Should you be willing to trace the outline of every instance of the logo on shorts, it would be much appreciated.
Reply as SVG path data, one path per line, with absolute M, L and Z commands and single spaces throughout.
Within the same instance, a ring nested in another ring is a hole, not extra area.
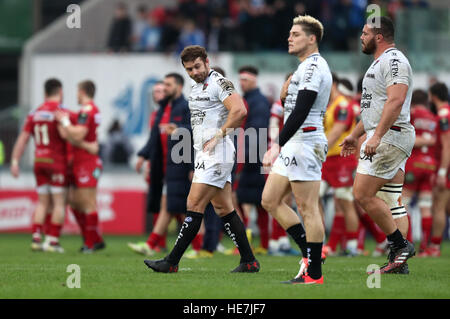
M 222 170 L 218 169 L 214 171 L 213 174 L 214 176 L 219 177 L 221 175 L 221 171 Z
M 368 161 L 372 162 L 373 155 L 363 155 L 365 156 L 360 156 L 360 159 L 363 160 L 370 160 Z
M 79 182 L 83 184 L 88 182 L 89 181 L 89 177 L 87 176 L 83 176 L 78 178 Z
M 189 223 L 190 222 L 192 221 L 192 217 L 186 217 L 185 222 Z
M 282 157 L 283 162 L 286 167 L 289 166 L 298 166 L 297 162 L 294 156 L 292 159 L 292 160 L 288 157 L 284 157 L 280 154 L 281 159 Z
M 92 174 L 94 178 L 98 180 L 100 176 L 101 172 L 100 168 L 95 168 L 95 169 Z
M 202 169 L 204 170 L 205 169 L 205 165 L 204 161 L 200 163 L 200 162 L 197 163 L 195 167 L 195 170 Z

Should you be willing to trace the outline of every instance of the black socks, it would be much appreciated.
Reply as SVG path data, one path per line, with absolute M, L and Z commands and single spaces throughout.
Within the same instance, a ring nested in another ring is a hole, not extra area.
M 221 218 L 224 224 L 225 231 L 229 236 L 238 249 L 240 253 L 241 257 L 240 263 L 251 262 L 255 260 L 255 258 L 252 251 L 246 235 L 245 227 L 239 216 L 237 214 L 235 210 L 227 215 Z
M 404 238 L 399 229 L 395 229 L 397 230 L 393 233 L 389 235 L 387 235 L 387 239 L 390 246 L 395 250 L 403 248 L 407 246 L 407 242 Z
M 177 239 L 175 244 L 171 252 L 166 258 L 168 262 L 174 265 L 177 265 L 183 254 L 198 232 L 200 228 L 203 216 L 203 214 L 195 212 L 187 211 L 186 217 L 184 221 Z
M 308 242 L 307 245 L 307 257 L 309 261 L 309 263 L 307 271 L 308 275 L 313 279 L 320 279 L 322 276 L 321 264 L 322 242 L 317 243 L 315 242 Z
M 307 250 L 306 233 L 301 223 L 289 227 L 286 231 L 292 237 L 299 247 L 301 249 L 303 257 L 307 258 Z

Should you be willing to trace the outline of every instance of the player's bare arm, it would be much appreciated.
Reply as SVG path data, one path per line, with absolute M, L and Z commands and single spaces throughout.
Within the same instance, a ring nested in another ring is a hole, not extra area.
M 67 132 L 61 124 L 57 124 L 57 128 L 60 135 L 63 139 L 68 141 L 73 145 L 80 148 L 85 150 L 89 153 L 93 155 L 97 155 L 99 152 L 99 146 L 98 142 L 89 142 L 82 140 L 83 141 L 78 141 L 73 139 L 69 139 L 68 133 Z
M 357 150 L 360 139 L 365 133 L 364 127 L 362 121 L 359 121 L 358 123 L 353 130 L 351 134 L 346 137 L 339 146 L 342 146 L 341 155 L 345 157 L 354 154 Z
M 230 129 L 234 129 L 240 126 L 242 122 L 247 114 L 247 111 L 243 102 L 242 97 L 238 93 L 234 92 L 228 97 L 223 101 L 224 106 L 229 112 L 226 122 L 224 124 L 212 139 L 208 140 L 203 146 L 203 151 L 206 152 L 213 150 L 217 143 L 231 131 Z
M 11 159 L 11 161 L 10 170 L 12 175 L 17 178 L 18 177 L 20 173 L 19 162 L 23 154 L 30 137 L 30 133 L 25 131 L 22 131 L 19 136 L 13 148 Z
M 63 131 L 61 136 L 66 136 L 66 139 L 72 144 L 74 144 L 82 142 L 88 132 L 88 128 L 84 126 L 80 125 L 72 125 L 69 118 L 67 113 L 62 111 L 56 111 L 55 114 L 56 119 L 61 123 L 62 131 Z
M 438 171 L 436 182 L 438 187 L 441 189 L 445 189 L 446 187 L 447 173 L 447 169 L 450 165 L 450 132 L 446 132 L 441 134 L 442 152 L 441 154 L 440 167 Z
M 416 137 L 414 145 L 415 148 L 419 148 L 425 146 L 431 146 L 435 145 L 436 141 L 436 138 L 430 135 L 423 136 L 419 135 L 416 135 Z
M 346 131 L 347 125 L 344 123 L 336 122 L 333 126 L 330 132 L 327 137 L 328 141 L 328 149 L 331 149 L 336 143 L 341 135 Z
M 390 86 L 386 89 L 387 95 L 387 100 L 384 105 L 380 121 L 377 127 L 373 136 L 367 141 L 366 146 L 364 151 L 366 155 L 374 155 L 376 152 L 376 148 L 380 145 L 381 139 L 395 122 L 400 114 L 404 102 L 408 91 L 408 86 L 404 84 L 395 84 Z
M 280 99 L 283 105 L 288 93 L 288 89 L 292 76 L 291 74 L 286 81 L 284 83 L 281 90 L 280 95 Z

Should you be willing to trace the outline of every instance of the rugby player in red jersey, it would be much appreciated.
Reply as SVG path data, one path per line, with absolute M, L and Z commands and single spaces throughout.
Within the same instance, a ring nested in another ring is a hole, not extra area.
M 433 215 L 431 239 L 431 243 L 426 250 L 426 256 L 433 257 L 440 257 L 440 248 L 446 223 L 446 207 L 450 199 L 450 179 L 448 169 L 450 165 L 450 106 L 448 102 L 448 89 L 446 85 L 438 82 L 432 85 L 429 90 L 429 95 L 431 102 L 437 109 L 438 121 L 438 135 L 436 147 L 436 156 L 438 169 L 436 179 L 436 184 L 433 193 L 433 208 L 432 206 Z
M 44 83 L 45 97 L 45 102 L 35 110 L 31 111 L 27 117 L 23 128 L 13 148 L 10 171 L 14 177 L 18 177 L 20 173 L 19 162 L 31 135 L 35 140 L 34 173 L 37 185 L 38 201 L 32 227 L 32 250 L 40 250 L 63 253 L 64 249 L 59 245 L 59 237 L 64 219 L 65 197 L 65 188 L 67 184 L 66 167 L 66 143 L 58 131 L 58 123 L 55 118 L 55 111 L 60 109 L 63 95 L 61 82 L 56 79 L 49 79 Z M 40 241 L 46 214 L 52 208 L 52 216 L 49 230 L 44 243 Z
M 84 149 L 76 145 L 81 142 L 95 143 L 97 140 L 97 129 L 100 124 L 100 113 L 93 100 L 95 93 L 95 84 L 89 80 L 78 83 L 78 102 L 81 106 L 81 110 L 73 116 L 69 116 L 67 112 L 57 112 L 56 117 L 61 124 L 62 128 L 68 140 L 73 146 L 73 162 L 72 171 L 73 177 L 71 181 L 73 185 L 69 192 L 69 203 L 83 234 L 84 244 L 80 251 L 87 253 L 91 253 L 96 250 L 104 248 L 105 244 L 98 228 L 99 223 L 98 216 L 96 199 L 97 191 L 97 185 L 102 169 L 102 162 L 98 155 L 90 153 Z
M 426 91 L 420 90 L 415 90 L 412 95 L 411 106 L 411 121 L 416 131 L 416 138 L 411 156 L 406 163 L 405 172 L 405 180 L 402 199 L 408 207 L 413 196 L 417 193 L 418 199 L 417 203 L 421 213 L 422 237 L 420 248 L 421 253 L 427 248 L 431 233 L 432 219 L 431 211 L 432 201 L 432 192 L 437 162 L 435 156 L 435 145 L 437 137 L 437 123 L 436 116 L 427 108 L 428 100 L 428 96 Z

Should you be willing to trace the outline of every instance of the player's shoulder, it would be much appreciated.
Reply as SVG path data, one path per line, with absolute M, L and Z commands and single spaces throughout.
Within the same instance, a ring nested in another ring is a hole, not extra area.
M 390 65 L 393 63 L 404 63 L 409 65 L 409 61 L 407 57 L 405 56 L 403 52 L 402 52 L 396 48 L 392 48 L 387 50 L 386 50 L 382 56 L 380 57 L 380 61 L 382 65 L 388 64 Z
M 230 80 L 222 75 L 216 71 L 212 71 L 209 77 L 210 81 L 209 81 L 213 88 L 215 87 L 220 89 L 222 91 L 230 92 L 234 91 L 234 86 L 231 80 Z

